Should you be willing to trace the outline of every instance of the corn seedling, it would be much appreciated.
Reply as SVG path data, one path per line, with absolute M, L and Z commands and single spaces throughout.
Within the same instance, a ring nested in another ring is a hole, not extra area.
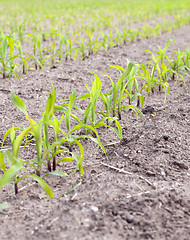
M 59 38 L 59 46 L 57 50 L 57 53 L 59 57 L 59 59 L 60 63 L 64 54 L 62 48 L 63 48 L 64 40 L 65 42 L 67 38 L 67 34 L 64 38 L 61 34 L 57 34 Z
M 18 56 L 14 54 L 14 39 L 12 36 L 8 35 L 6 35 L 2 34 L 0 40 L 0 62 L 2 66 L 2 67 L 0 71 L 4 79 L 6 76 L 6 72 L 8 72 L 8 77 L 12 75 L 16 75 L 19 78 L 18 74 L 16 72 L 17 68 L 15 62 L 14 64 L 14 59 Z M 8 52 L 8 48 L 9 50 L 9 55 Z
M 25 57 L 23 56 L 27 54 L 25 53 L 24 53 L 22 49 L 21 42 L 19 41 L 17 45 L 15 43 L 16 48 L 18 49 L 19 53 L 18 57 L 21 58 L 22 62 L 22 70 L 23 74 L 26 74 L 28 72 L 29 68 L 28 60 L 32 57 L 28 56 L 30 57 Z
M 168 40 L 165 47 L 162 49 L 158 46 L 159 51 L 157 51 L 155 52 L 159 55 L 156 56 L 155 57 L 151 51 L 146 51 L 149 52 L 155 65 L 157 72 L 158 73 L 160 82 L 162 81 L 165 82 L 167 81 L 167 78 L 170 71 L 171 73 L 171 69 L 168 69 L 165 63 L 166 55 L 167 57 L 166 52 L 169 46 L 173 41 L 174 40 Z M 158 86 L 161 87 L 161 85 Z M 160 87 L 159 89 L 161 89 Z
M 56 68 L 55 63 L 56 63 L 56 59 L 57 55 L 59 52 L 56 48 L 56 45 L 54 41 L 50 49 L 48 50 L 51 51 L 51 55 L 50 55 L 52 68 Z M 61 55 L 59 53 L 59 59 L 61 59 Z
M 60 131 L 60 124 L 61 124 L 63 120 L 64 114 L 62 114 L 62 116 L 60 120 L 57 119 L 55 115 L 53 115 L 53 120 L 49 120 L 49 124 L 53 126 L 54 128 L 54 142 L 57 142 L 58 140 L 59 135 Z M 59 150 L 57 146 L 55 146 L 52 150 L 53 163 L 53 167 L 52 168 L 54 172 L 56 169 L 56 165 L 57 165 L 56 161 L 56 157 L 58 150 Z
M 116 115 L 116 111 L 118 114 L 118 118 L 121 119 L 121 110 L 125 109 L 126 108 L 130 108 L 134 110 L 134 106 L 131 105 L 131 104 L 123 106 L 121 106 L 122 99 L 126 97 L 124 94 L 123 94 L 126 89 L 127 85 L 130 84 L 130 88 L 133 87 L 133 84 L 136 85 L 136 88 L 138 88 L 137 82 L 135 81 L 135 77 L 132 75 L 135 74 L 138 68 L 139 68 L 137 63 L 135 62 L 129 62 L 125 71 L 121 66 L 111 66 L 109 67 L 115 69 L 119 70 L 121 75 L 116 84 L 114 82 L 108 74 L 108 76 L 110 79 L 112 86 L 112 92 L 111 90 L 112 96 L 112 101 L 113 117 L 117 116 Z M 131 83 L 132 81 L 133 83 L 132 85 Z M 130 79 L 127 78 L 130 77 Z M 137 94 L 136 97 L 138 96 Z
M 140 65 L 142 71 L 140 73 L 139 71 L 139 76 L 136 77 L 139 78 L 143 80 L 145 82 L 142 87 L 140 91 L 141 93 L 144 88 L 148 94 L 148 96 L 151 92 L 154 93 L 154 87 L 157 86 L 158 82 L 157 78 L 155 76 L 156 65 L 151 63 L 145 64 L 144 63 Z M 152 67 L 152 70 L 149 69 Z
M 165 63 L 166 56 L 166 52 L 169 46 L 173 40 L 168 40 L 165 47 L 162 50 L 159 46 L 159 51 L 155 52 L 159 55 L 155 56 L 154 56 L 152 52 L 147 50 L 147 52 L 149 52 L 152 58 L 153 62 L 153 72 L 157 71 L 158 77 L 156 81 L 157 81 L 159 88 L 159 92 L 163 86 L 165 94 L 164 102 L 165 104 L 167 94 L 169 93 L 169 86 L 167 81 L 168 79 L 169 74 L 172 72 L 172 69 L 167 68 L 167 67 Z
M 7 63 L 8 65 L 8 62 L 6 58 L 8 45 L 8 42 L 5 36 L 2 34 L 0 41 L 0 61 L 2 65 L 2 67 L 0 72 L 2 75 L 4 79 L 6 76 L 6 71 L 8 68 Z
M 88 37 L 88 45 L 87 43 L 88 49 L 88 55 L 94 54 L 93 53 L 93 40 L 92 42 L 93 34 L 93 29 L 88 29 L 87 28 L 86 33 Z
M 63 136 L 64 141 L 67 141 L 69 145 L 69 151 L 72 152 L 72 148 L 71 148 L 73 144 L 75 139 L 85 139 L 89 138 L 90 139 L 96 143 L 105 151 L 103 146 L 100 141 L 99 137 L 94 125 L 90 126 L 87 121 L 88 121 L 89 116 L 90 112 L 92 112 L 91 106 L 94 104 L 90 103 L 87 108 L 89 110 L 85 111 L 84 111 L 80 108 L 77 106 L 73 104 L 76 99 L 75 94 L 75 90 L 70 96 L 69 103 L 64 104 L 61 106 L 56 105 L 55 108 L 56 110 L 61 111 L 65 113 L 65 122 L 67 130 L 67 132 L 61 129 L 61 131 L 64 137 Z M 81 112 L 85 115 L 83 119 L 81 120 L 74 114 L 72 114 L 72 108 Z M 71 117 L 79 123 L 79 124 L 73 126 L 72 128 L 71 125 L 70 121 Z M 82 99 L 90 98 L 89 94 L 87 93 L 81 97 L 77 98 L 77 100 Z M 83 132 L 81 131 L 85 131 L 86 134 L 84 135 L 79 134 L 78 132 Z M 91 134 L 95 137 L 91 137 L 90 135 L 87 135 L 87 132 L 91 132 Z M 74 131 L 77 131 L 77 133 L 73 135 Z
M 78 50 L 81 55 L 82 62 L 85 58 L 86 54 L 84 41 L 85 39 L 84 38 L 80 38 L 79 44 L 80 46 Z
M 26 107 L 23 100 L 21 99 L 13 93 L 12 94 L 12 100 L 19 110 L 21 110 L 25 115 L 27 119 L 33 127 L 30 132 L 34 137 L 36 144 L 37 156 L 37 160 L 36 175 L 40 176 L 41 165 L 43 161 L 44 157 L 42 157 L 42 144 L 43 144 L 45 152 L 45 156 L 47 156 L 47 162 L 48 170 L 51 171 L 51 166 L 48 149 L 49 149 L 48 127 L 49 123 L 48 123 L 51 118 L 52 118 L 54 110 L 54 106 L 56 95 L 54 87 L 51 93 L 49 93 L 49 97 L 47 101 L 46 108 L 46 109 L 42 117 L 38 123 L 37 123 L 32 119 L 28 116 L 28 114 L 26 110 Z M 43 138 L 42 135 L 42 125 L 43 127 Z
M 184 85 L 186 85 L 185 82 L 184 77 L 185 75 L 189 76 L 187 72 L 187 70 L 189 70 L 185 65 L 182 59 L 184 55 L 184 52 L 181 52 L 179 49 L 178 51 L 174 51 L 175 55 L 176 55 L 176 59 L 173 60 L 168 57 L 167 58 L 169 64 L 172 71 L 171 76 L 172 80 L 175 80 L 175 76 L 176 78 L 176 82 L 178 81 L 179 77 L 183 80 Z
M 187 48 L 189 49 L 185 49 L 187 50 L 185 51 L 183 56 L 182 59 L 183 62 L 187 71 L 190 71 L 189 68 L 190 70 L 190 48 Z
M 30 126 L 24 130 L 15 138 L 15 128 L 13 127 L 9 130 L 7 132 L 4 137 L 3 142 L 3 144 L 5 140 L 9 133 L 11 139 L 12 151 L 7 150 L 5 151 L 1 151 L 0 155 L 1 161 L 1 170 L 2 168 L 4 174 L 3 175 L 0 180 L 0 189 L 5 185 L 9 183 L 13 178 L 14 180 L 14 184 L 15 194 L 19 193 L 18 192 L 18 182 L 23 179 L 29 177 L 33 178 L 34 180 L 38 182 L 47 194 L 49 196 L 53 199 L 53 194 L 51 190 L 45 181 L 38 176 L 34 174 L 28 174 L 21 177 L 17 177 L 17 173 L 21 171 L 21 170 L 25 171 L 26 170 L 23 166 L 23 164 L 27 162 L 18 158 L 20 147 L 22 142 L 24 138 L 33 127 L 34 126 Z M 7 161 L 6 163 L 4 158 L 6 157 Z M 7 170 L 7 164 L 9 168 Z M 23 107 L 22 105 L 21 108 Z
M 13 36 L 9 35 L 6 36 L 6 37 L 8 41 L 9 51 L 9 60 L 8 58 L 9 66 L 9 71 L 8 76 L 15 75 L 19 78 L 19 77 L 16 72 L 17 68 L 16 63 L 15 65 L 14 61 L 17 56 L 14 53 L 14 41 L 15 41 Z
M 37 55 L 37 42 L 38 40 L 37 35 L 28 33 L 25 33 L 32 38 L 33 42 L 33 56 L 32 57 L 35 61 L 35 69 L 37 69 L 39 61 L 38 62 Z
M 37 45 L 39 53 L 39 57 L 38 61 L 40 69 L 43 69 L 43 66 L 45 62 L 46 62 L 48 57 L 47 54 L 48 52 L 52 50 L 53 49 L 48 50 L 50 49 L 46 50 L 45 48 L 42 48 L 42 36 L 41 33 L 38 37 L 37 41 Z

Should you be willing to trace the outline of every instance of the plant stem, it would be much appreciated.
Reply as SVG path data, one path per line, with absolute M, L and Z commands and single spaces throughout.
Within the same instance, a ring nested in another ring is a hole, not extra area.
M 53 160 L 53 171 L 57 170 L 56 169 L 56 157 L 54 155 Z
M 15 195 L 18 194 L 18 185 L 16 181 L 14 185 L 15 191 Z

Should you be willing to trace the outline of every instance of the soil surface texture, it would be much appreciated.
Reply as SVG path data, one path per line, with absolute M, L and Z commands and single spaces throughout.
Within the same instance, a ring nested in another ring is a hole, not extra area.
M 55 195 L 54 199 L 49 198 L 38 184 L 28 178 L 19 183 L 19 192 L 16 197 L 11 183 L 7 185 L 1 190 L 0 203 L 9 202 L 10 207 L 0 211 L 0 240 L 26 239 L 35 240 L 52 239 L 83 240 L 98 239 L 102 240 L 142 240 L 146 239 L 171 240 L 190 240 L 190 78 L 185 77 L 186 87 L 181 80 L 176 83 L 169 80 L 170 92 L 163 106 L 164 92 L 156 89 L 155 93 L 146 98 L 143 110 L 145 117 L 139 116 L 138 122 L 133 111 L 122 112 L 122 118 L 121 123 L 123 134 L 122 140 L 118 139 L 108 128 L 99 130 L 100 138 L 105 146 L 107 153 L 106 157 L 102 151 L 88 140 L 85 146 L 84 173 L 82 177 L 82 184 L 67 196 L 64 194 L 78 183 L 78 174 L 69 178 L 50 176 L 45 178 Z M 0 80 L 0 141 L 2 141 L 4 134 L 11 126 L 26 127 L 28 123 L 24 116 L 13 104 L 11 100 L 11 90 L 25 101 L 28 111 L 33 118 L 38 121 L 41 117 L 41 113 L 45 107 L 48 96 L 47 91 L 51 91 L 53 82 L 57 95 L 57 100 L 68 98 L 72 91 L 76 90 L 78 96 L 87 92 L 85 84 L 89 86 L 94 79 L 93 72 L 100 76 L 105 90 L 109 85 L 111 80 L 103 73 L 112 65 L 126 67 L 127 59 L 143 63 L 150 61 L 150 54 L 144 50 L 156 51 L 158 46 L 164 47 L 168 39 L 176 40 L 170 45 L 168 51 L 183 50 L 190 46 L 190 26 L 186 26 L 171 33 L 165 33 L 156 38 L 148 38 L 125 45 L 110 48 L 107 52 L 101 51 L 88 57 L 83 61 L 70 61 L 64 62 L 56 68 L 31 71 L 26 75 L 21 75 L 21 80 L 14 78 Z M 24 150 L 24 158 L 33 158 L 34 151 L 30 148 Z M 72 165 L 61 163 L 58 170 L 69 172 Z M 114 81 L 118 80 L 118 73 L 114 71 L 110 73 Z

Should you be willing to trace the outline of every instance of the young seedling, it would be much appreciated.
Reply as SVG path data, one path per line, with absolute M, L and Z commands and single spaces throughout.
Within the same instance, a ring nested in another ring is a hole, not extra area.
M 125 71 L 121 66 L 110 66 L 110 68 L 119 70 L 121 75 L 116 84 L 114 82 L 108 74 L 108 76 L 110 79 L 112 86 L 112 92 L 111 90 L 112 95 L 112 99 L 113 117 L 117 116 L 116 115 L 116 111 L 118 113 L 118 117 L 121 121 L 121 111 L 125 109 L 126 108 L 130 108 L 134 110 L 134 106 L 131 105 L 131 101 L 136 98 L 140 95 L 138 88 L 138 84 L 136 80 L 136 76 L 135 75 L 139 67 L 139 65 L 135 62 L 129 62 Z M 126 105 L 122 106 L 122 100 L 128 96 L 129 98 L 129 105 Z M 135 86 L 137 93 L 132 97 L 132 91 L 133 85 Z M 126 94 L 128 95 L 124 95 L 124 92 L 128 93 Z M 129 89 L 127 90 L 128 85 L 129 85 Z M 140 110 L 135 109 L 138 111 Z
M 139 71 L 139 75 L 136 77 L 141 79 L 146 83 L 143 83 L 143 85 L 140 91 L 141 93 L 144 88 L 148 94 L 148 96 L 151 92 L 154 93 L 154 87 L 157 86 L 158 82 L 158 80 L 155 76 L 156 65 L 151 63 L 145 64 L 144 63 L 140 65 L 142 71 Z M 152 70 L 149 69 L 152 68 Z
M 0 62 L 2 65 L 2 69 L 1 67 L 0 72 L 2 75 L 4 79 L 6 76 L 6 72 L 8 72 L 8 77 L 12 75 L 16 75 L 19 78 L 18 74 L 16 73 L 17 69 L 15 62 L 14 64 L 14 59 L 18 56 L 14 54 L 14 40 L 13 36 L 9 35 L 4 35 L 2 32 L 0 40 Z M 9 55 L 8 52 L 8 48 L 9 50 Z
M 49 121 L 52 117 L 54 112 L 54 107 L 56 96 L 55 90 L 52 84 L 53 89 L 51 93 L 49 93 L 49 97 L 47 101 L 46 108 L 45 112 L 44 112 L 42 117 L 38 123 L 37 123 L 32 119 L 28 116 L 28 114 L 26 110 L 26 107 L 23 100 L 21 99 L 13 93 L 11 94 L 13 103 L 17 106 L 17 108 L 23 112 L 28 120 L 32 126 L 32 128 L 30 132 L 34 137 L 36 144 L 37 156 L 37 160 L 36 175 L 40 176 L 41 165 L 44 159 L 42 156 L 42 145 L 43 145 L 47 158 L 47 162 L 48 170 L 51 171 L 51 166 L 48 149 L 49 149 L 50 144 L 49 143 L 48 131 Z M 43 137 L 42 134 L 42 128 L 43 130 Z
M 15 44 L 16 48 L 18 49 L 19 53 L 18 57 L 21 58 L 22 62 L 22 70 L 23 74 L 26 74 L 28 72 L 29 68 L 28 60 L 32 57 L 31 56 L 27 57 L 25 57 L 23 56 L 27 54 L 25 53 L 24 53 L 22 49 L 21 43 L 19 40 L 18 44 Z
M 40 184 L 49 197 L 54 198 L 53 194 L 51 190 L 45 181 L 38 176 L 34 174 L 28 174 L 21 177 L 17 177 L 17 173 L 21 171 L 21 170 L 25 170 L 25 168 L 23 168 L 23 164 L 28 162 L 22 160 L 18 157 L 21 144 L 24 138 L 33 127 L 34 126 L 30 126 L 24 130 L 15 138 L 15 128 L 13 127 L 9 130 L 7 132 L 4 137 L 3 142 L 3 144 L 5 140 L 9 133 L 11 139 L 12 151 L 10 152 L 9 150 L 3 151 L 0 153 L 1 165 L 1 170 L 2 168 L 4 174 L 3 175 L 0 180 L 0 189 L 5 185 L 9 183 L 13 178 L 14 180 L 14 184 L 15 194 L 19 193 L 18 192 L 18 182 L 23 179 L 27 177 L 31 177 L 32 178 Z M 6 165 L 10 166 L 7 170 Z M 6 163 L 4 157 L 6 157 L 7 161 Z M 25 106 L 21 105 L 21 108 L 23 108 Z
M 170 59 L 167 55 L 167 59 L 169 64 L 172 71 L 171 77 L 174 81 L 176 77 L 176 82 L 178 81 L 179 77 L 183 80 L 184 85 L 186 85 L 185 82 L 184 77 L 185 75 L 189 76 L 187 72 L 188 69 L 184 63 L 183 59 L 184 55 L 184 52 L 183 52 L 179 50 L 178 51 L 174 51 L 176 58 L 177 59 Z

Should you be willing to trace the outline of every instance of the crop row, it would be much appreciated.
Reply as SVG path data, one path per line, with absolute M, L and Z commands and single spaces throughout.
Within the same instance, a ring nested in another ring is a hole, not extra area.
M 15 75 L 19 78 L 20 72 L 27 73 L 29 69 L 43 68 L 45 66 L 55 67 L 64 60 L 81 58 L 83 60 L 88 56 L 100 50 L 106 51 L 110 47 L 127 43 L 139 39 L 158 36 L 162 33 L 174 30 L 186 24 L 190 24 L 189 5 L 189 1 L 173 1 L 169 0 L 165 1 L 126 1 L 118 0 L 117 5 L 112 1 L 89 1 L 83 1 L 75 0 L 72 4 L 65 1 L 58 1 L 54 5 L 50 1 L 40 2 L 34 1 L 25 3 L 21 0 L 17 0 L 17 7 L 15 7 L 15 1 L 10 0 L 5 2 L 2 1 L 0 23 L 0 73 L 3 78 Z M 154 20 L 154 23 L 149 24 L 149 20 Z
M 53 193 L 47 184 L 44 179 L 47 175 L 52 174 L 67 177 L 71 176 L 78 170 L 80 180 L 83 173 L 83 162 L 85 155 L 84 145 L 85 141 L 89 140 L 94 143 L 106 153 L 105 148 L 101 142 L 98 131 L 102 128 L 109 128 L 122 140 L 122 129 L 120 123 L 123 111 L 129 109 L 134 111 L 137 119 L 139 114 L 143 116 L 141 109 L 144 103 L 146 94 L 154 93 L 155 86 L 161 91 L 165 91 L 164 103 L 169 92 L 169 85 L 168 80 L 178 81 L 180 77 L 185 85 L 184 76 L 190 72 L 190 49 L 183 51 L 175 51 L 172 55 L 167 53 L 167 49 L 173 40 L 169 40 L 163 50 L 159 47 L 157 52 L 154 53 L 150 51 L 151 61 L 147 63 L 139 64 L 133 61 L 128 63 L 126 69 L 120 66 L 111 66 L 106 73 L 110 81 L 110 88 L 104 92 L 102 82 L 98 75 L 94 74 L 95 79 L 92 83 L 91 88 L 87 86 L 88 91 L 82 96 L 77 96 L 74 90 L 68 99 L 64 99 L 56 104 L 56 92 L 53 85 L 47 101 L 46 108 L 38 122 L 35 122 L 31 117 L 23 100 L 13 93 L 11 93 L 12 101 L 20 111 L 22 111 L 29 123 L 28 127 L 24 129 L 13 126 L 5 133 L 0 152 L 0 168 L 4 174 L 0 180 L 0 189 L 13 179 L 14 183 L 15 194 L 18 194 L 18 182 L 25 178 L 31 177 L 40 184 L 49 197 L 53 198 Z M 33 148 L 30 141 L 35 142 L 36 152 L 36 156 L 32 159 L 20 159 L 21 148 L 24 152 L 26 147 Z M 65 172 L 56 170 L 57 165 L 63 162 L 75 162 L 76 166 L 73 172 L 69 175 Z M 116 81 L 112 79 L 109 73 L 109 69 L 119 71 L 120 75 L 119 79 Z M 4 146 L 5 140 L 10 136 L 11 148 Z M 47 166 L 47 172 L 42 175 L 42 166 Z M 35 170 L 35 174 L 31 173 L 31 168 Z M 85 100 L 85 108 L 83 104 Z
M 157 36 L 164 32 L 170 31 L 190 22 L 190 16 L 186 16 L 181 18 L 177 17 L 174 22 L 165 21 L 161 23 L 157 23 L 155 27 L 148 25 L 144 25 L 140 28 L 132 29 L 123 28 L 122 30 L 117 29 L 116 32 L 110 30 L 107 34 L 103 32 L 99 33 L 99 35 L 91 29 L 86 29 L 85 37 L 82 37 L 79 32 L 75 36 L 72 32 L 72 36 L 68 33 L 64 36 L 56 31 L 52 34 L 51 38 L 54 39 L 50 46 L 44 47 L 44 42 L 46 39 L 43 33 L 26 33 L 24 35 L 32 45 L 33 53 L 26 53 L 23 49 L 24 42 L 22 44 L 23 34 L 20 40 L 15 38 L 15 35 L 5 35 L 3 32 L 0 37 L 0 73 L 3 78 L 15 75 L 19 78 L 19 70 L 26 74 L 29 69 L 36 69 L 38 68 L 43 69 L 44 65 L 48 65 L 53 68 L 63 60 L 71 59 L 75 59 L 79 56 L 83 60 L 89 55 L 102 49 L 106 51 L 109 48 L 116 45 L 125 44 L 133 41 L 139 38 L 143 38 L 151 36 Z

